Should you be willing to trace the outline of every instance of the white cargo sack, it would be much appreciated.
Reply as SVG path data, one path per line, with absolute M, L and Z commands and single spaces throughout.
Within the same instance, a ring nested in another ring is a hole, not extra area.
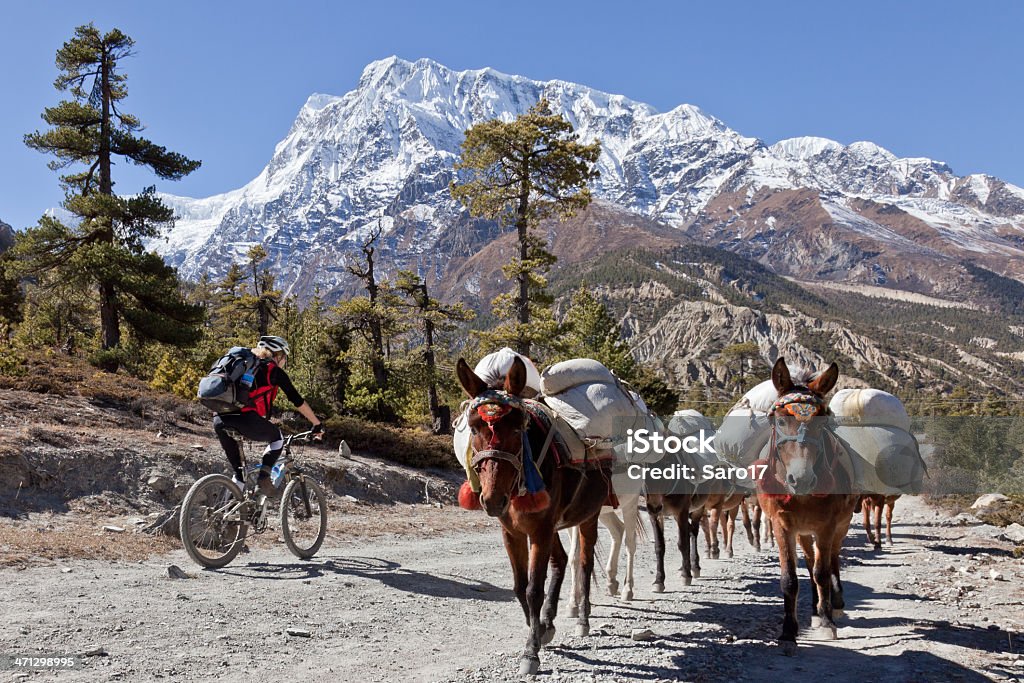
M 482 357 L 474 369 L 475 374 L 479 377 L 491 388 L 501 388 L 508 373 L 511 368 L 515 358 L 520 358 L 524 363 L 527 375 L 526 386 L 536 393 L 541 393 L 541 380 L 539 372 L 531 360 L 507 347 Z
M 837 424 L 844 425 L 852 424 L 877 425 L 896 427 L 906 431 L 911 430 L 911 421 L 902 402 L 895 396 L 885 391 L 870 389 L 844 389 L 837 392 L 829 403 L 829 407 L 836 419 Z
M 851 456 L 859 492 L 890 495 L 919 491 L 926 469 L 917 443 L 910 430 L 911 422 L 905 408 L 896 396 L 877 389 L 846 389 L 837 392 L 830 403 L 836 424 L 835 433 L 844 443 Z
M 638 396 L 630 395 L 610 370 L 597 361 L 589 359 L 575 359 L 552 365 L 541 374 L 541 386 L 545 395 L 544 402 L 562 417 L 590 447 L 596 450 L 612 449 L 613 440 L 620 441 L 625 439 L 627 429 L 654 429 L 658 426 Z M 624 449 L 617 449 L 617 456 L 622 457 Z
M 768 414 L 778 397 L 778 392 L 771 380 L 766 380 L 748 391 L 727 414 L 715 436 L 715 449 L 719 458 L 729 463 L 745 467 L 758 460 L 770 439 L 771 425 Z
M 706 435 L 716 432 L 712 422 L 698 411 L 691 409 L 685 409 L 674 413 L 669 420 L 667 427 L 667 432 L 682 439 L 692 435 L 699 437 L 702 430 Z M 695 453 L 686 452 L 684 456 L 688 464 L 695 467 L 698 479 L 702 473 L 704 464 L 716 465 L 722 463 L 715 452 L 701 452 Z

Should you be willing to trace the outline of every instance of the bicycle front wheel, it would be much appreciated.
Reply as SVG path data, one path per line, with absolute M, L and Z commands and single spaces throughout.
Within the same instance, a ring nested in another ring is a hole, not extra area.
M 181 505 L 179 526 L 180 536 L 186 551 L 192 560 L 206 568 L 223 568 L 238 555 L 244 544 L 246 521 L 244 517 L 245 506 L 242 493 L 230 478 L 221 474 L 210 474 L 198 480 L 187 493 Z
M 300 559 L 307 559 L 315 555 L 325 539 L 327 528 L 327 505 L 326 496 L 319 484 L 306 476 L 299 476 L 288 483 L 283 492 L 281 504 L 281 526 L 283 539 L 291 552 Z

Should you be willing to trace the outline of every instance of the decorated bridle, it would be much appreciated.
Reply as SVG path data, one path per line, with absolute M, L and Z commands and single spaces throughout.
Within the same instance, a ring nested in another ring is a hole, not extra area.
M 529 422 L 529 417 L 521 398 L 502 390 L 488 389 L 468 402 L 468 411 L 476 413 L 492 430 L 487 449 L 478 450 L 471 440 L 472 453 L 471 466 L 478 472 L 484 461 L 491 460 L 499 460 L 507 462 L 513 466 L 517 473 L 516 488 L 521 491 L 523 489 L 524 447 L 521 443 L 518 453 L 514 453 L 497 448 L 496 434 L 493 428 L 496 423 L 514 410 L 518 410 L 522 413 L 524 434 Z
M 778 446 L 789 442 L 816 447 L 818 454 L 827 456 L 825 446 L 825 431 L 821 430 L 816 437 L 808 432 L 808 426 L 815 417 L 822 417 L 831 414 L 823 398 L 803 387 L 798 387 L 776 400 L 769 412 L 771 420 L 771 437 L 769 455 L 770 462 L 777 467 L 783 464 Z M 779 431 L 780 419 L 784 416 L 795 417 L 799 425 L 796 434 L 783 433 Z M 779 475 L 776 468 L 776 480 Z

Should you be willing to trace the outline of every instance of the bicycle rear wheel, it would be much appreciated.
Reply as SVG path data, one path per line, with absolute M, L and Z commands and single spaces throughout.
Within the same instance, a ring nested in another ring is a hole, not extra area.
M 281 521 L 282 535 L 287 546 L 292 553 L 302 559 L 307 559 L 315 555 L 325 539 L 327 528 L 327 504 L 325 492 L 315 481 L 303 475 L 291 480 L 284 489 L 281 504 Z
M 244 517 L 245 504 L 242 493 L 230 478 L 221 474 L 210 474 L 198 480 L 187 493 L 182 503 L 179 523 L 180 536 L 186 551 L 192 560 L 206 568 L 223 568 L 238 555 L 244 544 L 246 521 Z

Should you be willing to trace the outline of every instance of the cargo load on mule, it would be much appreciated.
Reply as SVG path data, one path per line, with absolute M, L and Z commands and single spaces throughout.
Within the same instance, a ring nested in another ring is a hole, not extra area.
M 890 495 L 920 492 L 926 469 L 918 444 L 911 430 L 911 421 L 902 402 L 895 396 L 879 389 L 845 389 L 836 393 L 828 405 L 835 423 L 834 431 L 851 455 L 860 492 Z
M 670 417 L 666 426 L 667 433 L 683 439 L 690 436 L 699 436 L 702 431 L 706 434 L 716 433 L 712 422 L 698 411 L 693 409 L 678 410 Z M 696 451 L 684 451 L 684 459 L 686 464 L 694 468 L 697 475 L 696 482 L 701 480 L 705 465 L 718 466 L 724 463 L 714 451 L 698 450 Z
M 664 430 L 664 426 L 653 416 L 640 396 L 597 360 L 580 358 L 556 363 L 541 372 L 542 401 L 555 412 L 560 433 L 564 431 L 561 424 L 569 426 L 585 447 L 582 452 L 572 452 L 572 466 L 609 467 L 615 461 L 633 461 L 625 446 L 626 432 L 630 429 Z M 655 461 L 660 457 L 653 454 L 647 457 Z
M 715 436 L 715 451 L 719 458 L 731 464 L 745 467 L 764 457 L 763 452 L 767 448 L 771 435 L 771 425 L 769 413 L 778 397 L 778 392 L 771 380 L 766 380 L 751 389 L 729 410 Z

